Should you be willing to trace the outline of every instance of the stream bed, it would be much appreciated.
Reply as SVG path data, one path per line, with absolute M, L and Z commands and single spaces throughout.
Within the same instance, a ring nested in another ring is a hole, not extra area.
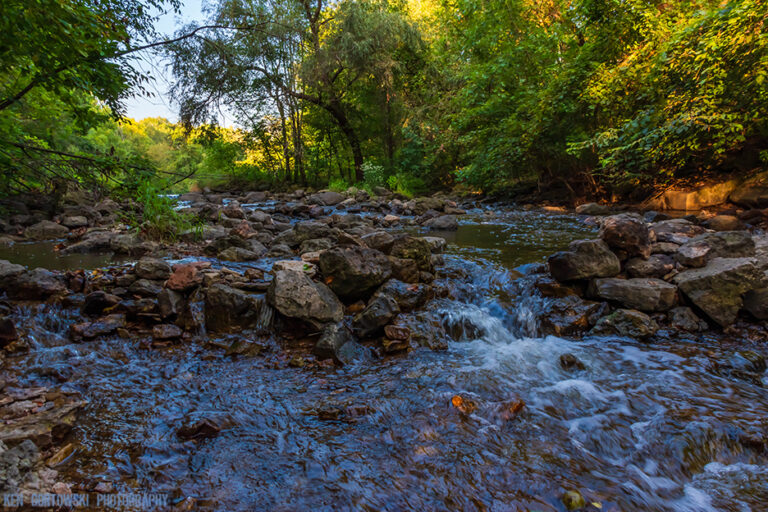
M 30 353 L 17 361 L 19 383 L 46 386 L 63 379 L 63 388 L 79 391 L 89 403 L 72 432 L 78 451 L 60 471 L 71 482 L 109 482 L 124 492 L 170 493 L 176 502 L 191 497 L 200 511 L 371 510 L 564 511 L 563 493 L 576 489 L 586 498 L 586 510 L 621 511 L 768 511 L 768 394 L 760 383 L 719 376 L 710 370 L 712 358 L 735 351 L 746 342 L 753 351 L 768 354 L 765 344 L 714 334 L 663 339 L 653 344 L 602 337 L 569 340 L 537 334 L 536 316 L 547 308 L 546 300 L 515 284 L 520 266 L 537 263 L 572 240 L 590 237 L 596 230 L 575 216 L 516 210 L 470 212 L 455 233 L 437 233 L 447 239 L 446 264 L 439 278 L 452 293 L 429 303 L 429 312 L 441 321 L 447 350 L 416 349 L 402 355 L 335 368 L 291 368 L 268 357 L 234 357 L 198 343 L 150 350 L 120 337 L 73 345 L 66 337 L 68 326 L 78 320 L 78 312 L 40 304 L 23 311 L 34 342 Z M 182 441 L 175 433 L 182 421 L 217 416 L 226 427 L 213 439 Z M 509 422 L 503 413 L 509 401 L 523 399 L 524 411 Z M 576 355 L 585 368 L 562 369 L 560 355 Z M 475 405 L 464 413 L 451 404 L 456 395 Z M 317 409 L 351 411 L 356 414 L 316 415 Z M 272 339 L 267 342 L 278 348 L 285 342 Z

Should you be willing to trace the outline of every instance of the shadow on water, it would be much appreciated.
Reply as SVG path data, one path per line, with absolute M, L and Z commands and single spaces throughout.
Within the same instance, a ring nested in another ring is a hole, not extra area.
M 425 316 L 439 322 L 423 327 L 444 337 L 449 349 L 439 352 L 419 348 L 407 355 L 334 369 L 292 369 L 275 363 L 274 357 L 231 357 L 193 343 L 170 349 L 143 350 L 137 340 L 112 339 L 73 346 L 58 336 L 78 315 L 47 306 L 26 312 L 25 328 L 36 333 L 37 347 L 22 363 L 27 370 L 19 379 L 31 383 L 45 383 L 51 374 L 67 373 L 67 387 L 81 391 L 91 402 L 74 430 L 79 452 L 63 470 L 66 477 L 81 482 L 109 481 L 122 491 L 168 492 L 178 497 L 194 496 L 200 510 L 233 511 L 272 510 L 399 510 L 565 511 L 560 498 L 565 490 L 576 489 L 603 511 L 760 511 L 768 501 L 768 451 L 764 444 L 743 442 L 765 436 L 768 399 L 764 389 L 752 383 L 724 379 L 707 371 L 709 356 L 721 350 L 717 336 L 648 345 L 625 339 L 588 338 L 577 340 L 523 335 L 536 327 L 521 326 L 519 307 L 547 307 L 532 295 L 518 295 L 509 268 L 535 261 L 594 231 L 573 217 L 549 217 L 531 212 L 498 212 L 493 219 L 474 215 L 449 237 L 445 279 L 456 292 L 453 297 L 432 301 Z M 217 417 L 226 428 L 213 439 L 182 441 L 174 433 L 182 423 L 202 417 Z M 523 413 L 511 421 L 502 414 L 506 403 L 519 397 L 527 403 Z M 584 370 L 565 371 L 558 358 L 569 352 L 584 362 Z M 464 414 L 450 404 L 457 393 L 478 405 Z M 363 411 L 353 415 L 317 415 L 318 410 Z M 274 354 L 288 342 L 269 339 Z

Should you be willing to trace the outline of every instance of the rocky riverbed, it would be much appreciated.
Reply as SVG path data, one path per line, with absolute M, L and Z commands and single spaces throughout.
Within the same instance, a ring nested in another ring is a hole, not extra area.
M 354 191 L 309 193 L 189 194 L 178 197 L 178 209 L 196 215 L 201 224 L 171 244 L 144 239 L 140 229 L 122 224 L 118 213 L 134 207 L 108 200 L 51 211 L 30 200 L 5 205 L 13 214 L 2 220 L 0 259 L 0 342 L 3 348 L 1 449 L 3 492 L 164 492 L 173 498 L 171 508 L 213 510 L 358 509 L 567 510 L 755 510 L 768 499 L 768 399 L 765 395 L 768 244 L 762 210 L 730 211 L 675 218 L 656 212 L 619 214 L 599 205 L 584 205 L 571 214 L 556 208 L 513 208 L 440 196 L 411 200 Z

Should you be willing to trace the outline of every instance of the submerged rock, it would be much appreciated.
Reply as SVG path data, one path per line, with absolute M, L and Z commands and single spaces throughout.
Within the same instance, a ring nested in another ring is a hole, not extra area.
M 657 332 L 659 327 L 655 321 L 647 315 L 639 311 L 626 309 L 619 309 L 613 313 L 600 319 L 592 330 L 590 334 L 599 335 L 614 335 L 642 339 L 651 336 Z

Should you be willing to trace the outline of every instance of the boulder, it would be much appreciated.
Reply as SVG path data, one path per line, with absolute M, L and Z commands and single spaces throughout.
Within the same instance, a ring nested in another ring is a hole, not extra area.
M 726 258 L 739 258 L 756 256 L 755 242 L 750 234 L 744 231 L 723 231 L 715 233 L 708 233 L 696 236 L 680 247 L 676 254 L 677 261 L 687 266 L 702 267 L 710 260 L 717 257 Z
M 598 277 L 611 277 L 617 275 L 621 270 L 621 265 L 619 260 L 604 241 L 600 240 L 573 241 L 569 246 L 569 250 L 556 253 L 549 257 L 548 264 L 550 272 L 560 282 Z
M 392 275 L 390 260 L 383 253 L 374 249 L 370 249 L 352 246 L 324 251 L 320 256 L 319 265 L 323 275 L 332 290 L 340 297 L 351 300 L 368 297 L 376 288 Z
M 315 346 L 313 352 L 318 359 L 332 359 L 339 364 L 349 364 L 357 360 L 365 360 L 370 358 L 369 350 L 361 345 L 356 341 L 352 332 L 347 326 L 340 322 L 339 323 L 329 324 L 323 329 L 321 336 Z
M 600 238 L 616 253 L 622 256 L 629 257 L 637 256 L 646 259 L 651 255 L 651 244 L 649 230 L 645 223 L 634 215 L 626 214 L 622 214 L 605 218 L 600 230 Z
M 651 202 L 649 206 L 660 209 L 675 210 L 694 211 L 713 206 L 719 205 L 725 203 L 729 198 L 740 186 L 740 180 L 735 179 L 724 182 L 704 186 L 694 190 L 667 190 L 660 196 Z
M 205 324 L 209 330 L 219 332 L 231 332 L 253 327 L 257 324 L 261 307 L 262 297 L 218 283 L 210 286 L 205 292 Z
M 113 233 L 96 231 L 86 234 L 82 240 L 67 246 L 60 251 L 61 254 L 82 254 L 102 252 L 107 252 L 112 250 L 112 242 L 115 235 L 111 234 Z
M 636 309 L 647 312 L 664 311 L 668 310 L 676 304 L 677 298 L 677 287 L 660 279 L 650 278 L 633 278 L 629 279 L 607 278 L 597 278 L 591 284 L 592 293 L 605 300 L 617 302 L 629 309 Z
M 705 228 L 697 225 L 685 219 L 671 219 L 651 224 L 650 231 L 651 238 L 659 242 L 668 242 L 678 244 L 684 244 L 691 238 L 706 232 Z
M 24 233 L 25 237 L 31 240 L 43 240 L 58 239 L 66 237 L 69 232 L 68 228 L 64 226 L 48 220 L 43 220 L 27 228 Z
M 625 265 L 625 269 L 628 274 L 633 277 L 648 277 L 661 278 L 671 272 L 675 267 L 675 259 L 671 256 L 664 254 L 652 254 L 648 259 L 638 258 L 631 258 Z
M 431 246 L 425 239 L 406 235 L 400 235 L 395 238 L 390 254 L 392 257 L 412 260 L 415 261 L 419 270 L 427 272 L 432 272 L 433 268 L 431 260 Z
M 70 229 L 86 227 L 90 224 L 88 220 L 85 216 L 76 216 L 64 216 L 60 223 Z
M 204 277 L 201 270 L 211 266 L 210 262 L 194 262 L 192 263 L 179 264 L 175 266 L 172 274 L 166 283 L 168 289 L 180 292 L 186 292 L 202 284 Z
M 62 294 L 66 292 L 65 282 L 63 276 L 42 268 L 38 268 L 33 270 L 19 274 L 14 277 L 4 280 L 4 284 L 6 288 L 6 292 L 9 298 L 25 300 L 43 300 L 55 295 Z
M 710 218 L 703 222 L 704 226 L 715 231 L 734 231 L 744 229 L 745 227 L 742 221 L 738 217 L 731 215 L 717 215 Z
M 691 308 L 685 307 L 677 307 L 670 310 L 667 315 L 668 320 L 671 326 L 676 329 L 691 332 L 698 332 L 706 330 L 708 327 L 707 323 L 698 317 Z
M 736 320 L 737 315 L 743 304 L 742 296 L 749 291 L 760 289 L 766 286 L 766 276 L 758 267 L 754 258 L 713 258 L 705 267 L 685 271 L 678 274 L 674 277 L 674 281 L 687 298 L 709 317 L 723 327 L 730 325 Z
M 326 250 L 332 248 L 334 244 L 330 239 L 324 238 L 320 238 L 318 239 L 311 239 L 303 241 L 300 245 L 299 250 L 299 255 L 309 252 L 318 252 Z
M 312 277 L 316 275 L 318 270 L 315 264 L 302 260 L 281 260 L 273 263 L 272 271 L 276 273 L 283 270 L 303 272 Z
M 743 308 L 758 320 L 768 320 L 768 288 L 758 288 L 747 292 L 743 298 Z
M 445 248 L 447 244 L 445 239 L 441 237 L 431 236 L 422 237 L 422 239 L 427 242 L 430 246 L 432 253 L 441 253 Z
M 119 296 L 113 295 L 101 290 L 97 290 L 86 295 L 84 299 L 84 303 L 82 309 L 83 314 L 91 316 L 98 316 L 102 314 L 104 310 L 114 306 L 120 303 L 121 299 Z
M 306 201 L 310 204 L 315 204 L 323 206 L 333 206 L 339 204 L 347 198 L 344 195 L 337 192 L 331 191 L 322 191 L 311 195 Z
M 448 231 L 456 231 L 458 228 L 458 222 L 456 216 L 452 215 L 443 215 L 427 220 L 423 225 L 431 230 Z
M 141 279 L 158 280 L 165 280 L 169 278 L 171 274 L 171 266 L 165 261 L 161 259 L 145 257 L 140 259 L 134 266 L 133 271 L 136 276 Z
M 147 279 L 139 279 L 132 283 L 128 288 L 128 292 L 134 295 L 137 295 L 141 297 L 156 297 L 161 292 L 162 288 L 161 283 Z
M 399 307 L 395 299 L 384 293 L 376 293 L 370 300 L 364 310 L 354 317 L 353 322 L 353 327 L 356 333 L 362 337 L 367 337 L 376 334 L 396 316 L 400 311 Z
M 422 306 L 435 295 L 431 286 L 424 284 L 410 284 L 394 279 L 390 279 L 377 290 L 377 293 L 383 293 L 393 298 L 397 303 L 400 310 L 406 312 L 414 310 Z
M 398 258 L 390 256 L 388 258 L 390 262 L 392 270 L 392 277 L 406 283 L 418 283 L 420 278 L 420 273 L 416 261 L 409 259 Z
M 596 335 L 609 335 L 629 337 L 639 339 L 643 339 L 651 336 L 658 331 L 658 326 L 656 322 L 646 314 L 636 310 L 620 309 L 600 319 L 590 333 Z
M 391 251 L 395 239 L 393 235 L 385 231 L 376 231 L 362 236 L 361 239 L 368 247 L 375 249 L 387 254 Z
M 151 252 L 155 245 L 154 243 L 145 241 L 135 234 L 125 234 L 112 237 L 110 241 L 110 249 L 117 254 L 122 254 L 134 256 L 139 256 Z
M 221 210 L 222 214 L 231 219 L 245 219 L 245 214 L 239 203 L 236 201 L 229 201 L 225 207 Z
M 768 207 L 768 172 L 763 172 L 747 180 L 734 190 L 729 197 L 730 202 L 746 208 L 764 208 Z
M 8 260 L 0 260 L 0 286 L 7 280 L 13 279 L 26 271 L 26 268 L 22 265 L 10 263 Z
M 267 292 L 267 301 L 285 317 L 303 320 L 317 327 L 332 322 L 340 322 L 343 316 L 343 306 L 336 296 L 326 285 L 312 281 L 305 273 L 285 270 L 276 273 Z
M 607 304 L 584 300 L 574 294 L 549 301 L 546 313 L 539 319 L 541 334 L 550 334 L 558 336 L 570 336 L 577 335 L 587 330 L 594 325 L 599 317 L 607 310 Z
M 165 319 L 176 316 L 182 313 L 185 303 L 184 296 L 179 292 L 169 288 L 165 288 L 157 295 L 158 305 L 158 310 L 162 318 Z
M 183 332 L 178 326 L 171 324 L 161 324 L 153 327 L 152 336 L 155 341 L 164 341 L 173 340 L 181 338 Z
M 73 324 L 70 328 L 70 334 L 74 341 L 85 340 L 89 340 L 101 336 L 107 335 L 116 332 L 118 328 L 124 327 L 126 322 L 126 318 L 124 314 L 113 314 L 104 317 L 92 322 L 85 322 L 77 324 Z

